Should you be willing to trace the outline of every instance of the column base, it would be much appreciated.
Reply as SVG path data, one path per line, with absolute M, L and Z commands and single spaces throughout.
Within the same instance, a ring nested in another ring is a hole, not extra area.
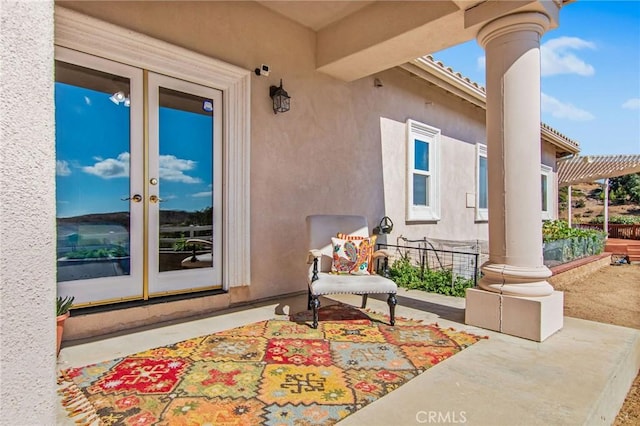
M 563 328 L 563 292 L 555 291 L 550 295 L 541 297 L 524 297 L 500 294 L 476 288 L 466 289 L 466 300 L 465 323 L 471 325 L 535 341 L 541 342 L 559 330 Z

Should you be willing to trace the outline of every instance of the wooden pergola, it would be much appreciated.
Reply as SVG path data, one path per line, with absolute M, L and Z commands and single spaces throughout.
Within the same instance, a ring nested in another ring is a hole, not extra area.
M 558 187 L 568 186 L 568 222 L 570 227 L 572 222 L 571 207 L 571 195 L 572 197 L 571 185 L 581 183 L 594 182 L 598 180 L 603 180 L 604 202 L 605 207 L 604 212 L 604 231 L 608 232 L 608 197 L 609 179 L 611 178 L 640 172 L 640 154 L 632 155 L 600 155 L 574 156 L 564 159 L 558 160 Z

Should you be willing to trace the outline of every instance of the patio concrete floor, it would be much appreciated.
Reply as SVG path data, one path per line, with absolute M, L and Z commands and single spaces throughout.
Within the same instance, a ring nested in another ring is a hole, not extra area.
M 564 328 L 543 343 L 539 343 L 464 325 L 464 299 L 399 289 L 397 315 L 489 336 L 447 360 L 443 361 L 389 394 L 343 420 L 340 425 L 404 425 L 437 424 L 499 425 L 608 425 L 613 422 L 640 367 L 640 330 L 565 317 Z M 306 294 L 227 310 L 218 314 L 124 332 L 91 340 L 65 342 L 58 361 L 58 368 L 79 367 L 183 340 L 306 309 Z M 323 306 L 339 301 L 359 306 L 360 296 L 340 295 L 323 301 Z M 380 312 L 388 313 L 387 302 L 370 297 L 368 307 Z M 58 425 L 74 425 L 61 406 L 58 411 Z

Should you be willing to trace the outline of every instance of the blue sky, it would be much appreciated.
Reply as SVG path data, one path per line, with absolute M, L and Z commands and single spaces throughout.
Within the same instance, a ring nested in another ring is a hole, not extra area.
M 560 26 L 546 33 L 541 40 L 542 74 L 541 80 L 542 96 L 542 121 L 568 137 L 580 142 L 581 154 L 640 154 L 640 1 L 597 1 L 581 0 L 564 6 L 560 13 Z M 464 44 L 433 54 L 434 58 L 482 85 L 485 86 L 484 61 L 484 50 L 473 40 Z
M 120 200 L 129 196 L 130 149 L 129 144 L 129 108 L 122 103 L 116 105 L 109 98 L 109 94 L 56 82 L 55 90 L 56 104 L 56 165 L 57 217 L 69 217 L 92 213 L 128 211 L 129 202 Z M 212 117 L 166 108 L 160 108 L 160 148 L 159 157 L 160 197 L 164 200 L 161 206 L 162 210 L 199 210 L 212 205 L 212 155 L 211 144 L 201 142 L 212 140 Z

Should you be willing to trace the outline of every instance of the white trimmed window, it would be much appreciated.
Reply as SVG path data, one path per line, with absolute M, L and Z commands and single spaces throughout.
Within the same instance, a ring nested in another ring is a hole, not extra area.
M 477 157 L 476 168 L 477 172 L 476 191 L 476 221 L 488 221 L 488 180 L 487 157 L 487 146 L 482 144 L 477 144 Z M 553 171 L 551 167 L 545 165 L 541 165 L 541 206 L 542 220 L 550 220 L 555 218 L 555 201 L 556 197 L 554 188 Z
M 554 201 L 556 198 L 553 182 L 553 169 L 550 167 L 545 165 L 541 165 L 541 190 L 542 198 L 541 202 L 542 210 L 542 220 L 552 220 L 555 216 L 555 205 Z
M 487 147 L 483 144 L 476 144 L 477 159 L 476 164 L 477 175 L 476 184 L 476 221 L 488 221 L 488 179 L 487 156 Z
M 440 219 L 439 155 L 441 131 L 425 124 L 408 119 L 407 124 L 408 131 L 407 146 L 407 192 L 406 221 L 436 221 Z

